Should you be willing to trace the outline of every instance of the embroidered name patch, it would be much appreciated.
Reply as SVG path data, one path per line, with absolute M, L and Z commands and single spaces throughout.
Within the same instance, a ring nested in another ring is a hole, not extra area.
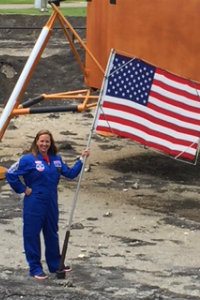
M 56 160 L 54 161 L 53 162 L 55 167 L 57 168 L 61 168 L 62 165 L 60 160 Z

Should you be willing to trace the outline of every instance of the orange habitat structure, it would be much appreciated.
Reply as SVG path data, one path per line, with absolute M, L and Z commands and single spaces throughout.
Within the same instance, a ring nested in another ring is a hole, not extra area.
M 200 6 L 200 0 L 102 0 L 88 0 L 87 11 L 87 34 L 86 38 L 88 47 L 103 68 L 107 67 L 106 66 L 110 51 L 113 48 L 122 52 L 125 52 L 133 57 L 137 57 L 146 61 L 154 65 L 191 80 L 200 81 L 200 41 L 199 36 L 200 20 L 199 16 Z M 86 85 L 100 89 L 103 75 L 86 52 L 86 62 L 87 76 L 85 76 L 85 81 Z

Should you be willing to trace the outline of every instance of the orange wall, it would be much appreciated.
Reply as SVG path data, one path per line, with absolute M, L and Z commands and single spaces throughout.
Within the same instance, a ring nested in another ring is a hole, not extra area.
M 87 45 L 104 69 L 106 66 L 111 48 L 126 52 L 132 55 L 145 60 L 153 64 L 184 77 L 200 81 L 200 0 L 116 0 L 116 4 L 110 4 L 110 0 L 91 0 L 87 6 L 87 33 L 86 35 Z M 87 76 L 85 76 L 85 84 L 91 87 L 100 88 L 102 80 L 102 74 L 96 66 L 91 58 L 86 54 L 86 62 Z

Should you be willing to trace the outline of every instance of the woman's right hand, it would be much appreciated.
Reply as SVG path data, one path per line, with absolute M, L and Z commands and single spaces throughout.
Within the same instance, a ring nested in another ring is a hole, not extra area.
M 31 188 L 27 186 L 25 191 L 25 195 L 28 196 L 32 193 L 32 189 Z

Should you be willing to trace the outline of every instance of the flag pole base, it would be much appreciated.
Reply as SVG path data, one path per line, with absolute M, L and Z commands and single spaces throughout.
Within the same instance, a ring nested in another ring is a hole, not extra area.
M 62 271 L 59 270 L 57 271 L 56 272 L 56 278 L 59 279 L 65 279 L 66 274 L 65 270 L 60 270 Z
M 0 180 L 3 179 L 5 179 L 5 174 L 7 170 L 5 167 L 0 166 Z

